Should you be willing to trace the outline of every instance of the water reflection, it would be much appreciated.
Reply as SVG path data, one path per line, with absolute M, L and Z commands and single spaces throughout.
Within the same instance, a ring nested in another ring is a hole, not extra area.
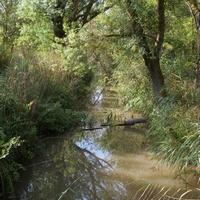
M 168 186 L 166 180 L 172 185 L 171 172 L 167 170 L 164 175 L 163 172 L 155 171 L 152 168 L 156 162 L 148 159 L 146 153 L 140 151 L 143 144 L 144 137 L 141 131 L 137 132 L 137 129 L 125 131 L 123 127 L 114 127 L 90 132 L 78 133 L 71 137 L 64 135 L 46 140 L 46 149 L 42 156 L 34 160 L 34 162 L 23 175 L 21 178 L 22 183 L 16 187 L 17 191 L 17 195 L 16 200 L 56 200 L 61 196 L 62 192 L 67 191 L 61 198 L 66 200 L 70 199 L 79 200 L 121 200 L 138 199 L 143 194 L 138 192 L 141 187 L 154 180 L 157 185 L 160 178 L 161 184 Z M 150 199 L 157 195 L 161 189 L 161 186 L 151 191 L 151 195 Z M 173 186 L 179 187 L 179 182 L 173 182 Z M 138 193 L 138 197 L 132 198 Z M 129 131 L 136 131 L 134 134 Z M 170 190 L 171 194 L 175 190 Z
M 102 130 L 90 132 L 78 133 L 72 137 L 60 137 L 49 139 L 46 143 L 45 152 L 43 156 L 35 160 L 31 167 L 32 172 L 28 171 L 29 175 L 27 177 L 27 172 L 24 173 L 25 177 L 21 177 L 21 181 L 25 181 L 27 186 L 22 188 L 17 188 L 17 199 L 23 200 L 27 199 L 32 200 L 49 199 L 58 199 L 61 193 L 70 187 L 71 189 L 65 195 L 65 199 L 70 199 L 70 195 L 74 199 L 121 199 L 119 200 L 127 199 L 127 189 L 123 182 L 110 178 L 113 172 L 113 168 L 116 164 L 111 159 L 113 152 L 129 152 L 137 148 L 133 145 L 138 145 L 141 139 L 136 137 L 135 138 L 129 134 L 126 141 L 122 142 L 123 135 L 121 134 L 120 129 L 114 130 L 107 129 L 104 134 Z M 115 138 L 112 134 L 116 134 Z
M 15 200 L 56 200 L 63 195 L 63 200 L 125 200 L 152 199 L 159 195 L 173 195 L 174 199 L 181 196 L 184 191 L 177 192 L 180 187 L 184 187 L 184 184 L 173 181 L 173 173 L 170 169 L 165 167 L 159 170 L 154 168 L 156 161 L 150 160 L 147 153 L 144 152 L 145 146 L 144 138 L 145 134 L 144 130 L 138 129 L 131 127 L 121 127 L 113 126 L 91 131 L 77 132 L 71 136 L 67 133 L 57 137 L 47 139 L 45 145 L 44 151 L 41 156 L 34 159 L 32 163 L 27 165 L 27 171 L 21 173 L 20 181 L 16 185 L 16 196 Z M 114 103 L 115 96 L 110 92 L 110 98 L 104 98 L 102 104 L 107 106 L 108 109 L 103 108 L 100 101 L 103 97 L 100 90 L 96 90 L 96 96 L 94 96 L 93 101 L 97 106 L 91 111 L 98 119 L 96 126 L 100 126 L 104 121 L 104 112 L 109 110 L 109 112 L 118 113 L 116 109 L 111 107 Z M 188 199 L 193 197 L 197 198 L 198 194 L 191 194 Z M 153 185 L 148 185 L 149 182 Z M 175 189 L 168 189 L 171 187 Z

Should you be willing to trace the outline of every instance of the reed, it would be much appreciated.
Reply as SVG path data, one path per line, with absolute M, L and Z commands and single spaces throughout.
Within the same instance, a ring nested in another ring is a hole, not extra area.
M 59 60 L 53 61 L 51 60 L 56 58 L 51 56 L 51 59 L 42 59 L 42 55 L 32 55 L 31 60 L 19 59 L 13 63 L 14 68 L 11 66 L 2 74 L 0 82 L 0 130 L 1 128 L 0 134 L 1 150 L 7 151 L 6 158 L 0 155 L 0 165 L 1 163 L 0 172 L 1 180 L 3 180 L 2 186 L 5 185 L 4 188 L 12 188 L 12 182 L 15 178 L 9 174 L 18 174 L 17 171 L 20 167 L 16 161 L 23 157 L 23 159 L 31 159 L 37 151 L 38 147 L 39 138 L 47 134 L 53 134 L 62 133 L 67 130 L 70 130 L 79 124 L 86 114 L 81 110 L 85 108 L 88 91 L 86 84 L 83 79 L 84 76 L 80 77 L 64 69 L 62 65 L 55 65 L 53 64 Z M 12 144 L 8 141 L 14 141 L 14 138 L 18 138 L 18 146 L 11 145 L 10 148 L 3 148 L 7 143 Z M 12 197 L 14 191 L 10 189 L 7 191 Z M 61 57 L 59 62 L 56 64 L 61 64 Z M 2 169 L 6 169 L 8 172 L 6 172 Z M 5 191 L 2 191 L 3 196 Z
M 178 189 L 170 188 L 163 186 L 150 184 L 146 184 L 146 185 L 139 189 L 133 198 L 133 200 L 143 200 L 143 199 L 147 200 L 151 199 L 152 200 L 198 200 L 200 197 L 200 190 L 199 188 L 187 190 L 185 189 Z
M 190 84 L 179 84 L 179 90 L 170 95 L 165 99 L 161 103 L 159 106 L 155 106 L 149 116 L 149 132 L 147 138 L 150 145 L 150 149 L 153 153 L 160 161 L 168 164 L 173 167 L 177 169 L 177 178 L 185 179 L 184 176 L 194 176 L 199 183 L 200 181 L 200 168 L 199 170 L 200 162 L 200 142 L 199 138 L 200 136 L 200 130 L 199 115 L 200 109 L 197 103 L 200 99 L 199 95 L 195 91 L 194 85 Z M 171 90 L 175 90 L 174 86 Z

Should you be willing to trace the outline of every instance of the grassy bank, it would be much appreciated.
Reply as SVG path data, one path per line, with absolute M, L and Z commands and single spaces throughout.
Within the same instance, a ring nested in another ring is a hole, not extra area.
M 200 124 L 199 117 L 200 109 L 199 104 L 200 98 L 199 91 L 195 87 L 195 83 L 190 81 L 184 81 L 181 79 L 174 78 L 170 77 L 170 93 L 167 98 L 163 99 L 159 106 L 153 106 L 151 111 L 149 115 L 149 126 L 148 141 L 150 145 L 150 149 L 154 156 L 158 157 L 161 163 L 166 163 L 171 166 L 175 168 L 177 172 L 176 176 L 181 179 L 187 181 L 187 177 L 195 177 L 197 181 L 197 186 L 200 181 Z M 176 89 L 172 84 L 176 83 Z
M 139 112 L 148 118 L 148 132 L 147 137 L 148 149 L 152 154 L 155 157 L 159 160 L 159 163 L 165 163 L 175 168 L 176 172 L 175 177 L 185 181 L 187 185 L 191 183 L 187 182 L 187 177 L 194 177 L 198 186 L 200 179 L 200 120 L 199 114 L 200 112 L 200 96 L 199 92 L 195 87 L 195 82 L 189 78 L 185 79 L 170 73 L 166 79 L 166 83 L 168 90 L 168 94 L 166 98 L 160 100 L 160 104 L 154 103 L 154 99 L 151 95 L 150 83 L 138 73 L 138 80 L 144 81 L 138 85 L 134 80 L 129 79 L 130 81 L 128 86 L 125 84 L 120 87 L 121 100 L 124 106 L 128 110 L 134 110 Z M 146 91 L 148 87 L 150 91 Z
M 49 134 L 55 134 L 70 130 L 79 125 L 82 119 L 85 118 L 85 114 L 82 110 L 86 107 L 88 94 L 88 89 L 91 79 L 87 79 L 92 72 L 86 71 L 79 76 L 64 68 L 59 58 L 52 52 L 50 52 L 49 57 L 42 55 L 32 55 L 32 59 L 26 60 L 22 58 L 15 59 L 6 70 L 2 71 L 0 82 L 0 141 L 1 145 L 0 160 L 0 184 L 2 189 L 0 194 L 4 200 L 7 192 L 9 196 L 14 195 L 13 181 L 17 180 L 19 176 L 18 170 L 24 167 L 18 162 L 21 158 L 26 159 L 31 159 L 37 151 L 39 144 L 41 138 Z

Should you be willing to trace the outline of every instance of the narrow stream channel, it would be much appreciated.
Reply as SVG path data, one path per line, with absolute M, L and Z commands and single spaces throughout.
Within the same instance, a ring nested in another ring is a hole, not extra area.
M 181 195 L 185 194 L 183 199 L 199 199 L 200 195 L 200 191 L 196 190 L 192 180 L 190 187 L 194 190 L 186 194 L 186 187 L 185 183 L 174 179 L 174 175 L 173 170 L 165 166 L 160 167 L 156 167 L 157 160 L 152 160 L 149 155 L 145 150 L 144 136 L 146 132 L 144 128 L 126 127 L 119 127 L 115 126 L 109 127 L 104 126 L 100 129 L 84 131 L 75 131 L 71 137 L 68 133 L 46 139 L 45 149 L 42 155 L 34 159 L 32 163 L 25 166 L 27 170 L 21 173 L 20 181 L 16 183 L 16 196 L 15 200 L 56 200 L 60 199 L 69 200 L 126 200 L 133 199 L 138 200 L 159 199 L 179 199 Z M 90 112 L 91 116 L 95 115 L 95 127 L 101 127 L 100 125 L 105 122 L 105 117 L 109 115 L 118 119 L 125 117 L 130 117 L 133 113 L 122 113 L 117 107 L 117 100 L 114 92 L 110 91 L 103 97 L 99 90 L 96 90 L 96 94 L 93 99 L 96 105 Z M 165 198 L 171 196 L 173 198 Z

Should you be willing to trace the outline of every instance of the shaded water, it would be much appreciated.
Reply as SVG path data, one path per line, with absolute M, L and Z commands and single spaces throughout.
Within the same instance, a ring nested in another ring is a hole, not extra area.
M 26 166 L 28 170 L 21 174 L 20 181 L 16 185 L 16 200 L 56 200 L 63 196 L 62 199 L 93 200 L 108 200 L 151 199 L 159 194 L 164 199 L 164 194 L 173 196 L 172 200 L 176 197 L 180 197 L 185 191 L 185 183 L 173 180 L 174 174 L 170 168 L 164 166 L 156 168 L 157 160 L 152 160 L 145 150 L 145 145 L 144 141 L 145 130 L 131 127 L 115 127 L 105 127 L 90 131 L 77 131 L 71 136 L 67 133 L 51 138 L 46 139 L 44 152 L 41 156 L 34 159 L 32 163 Z M 93 100 L 96 104 L 94 109 L 89 113 L 96 116 L 95 122 L 95 127 L 99 127 L 104 122 L 107 115 L 114 117 L 113 113 L 120 117 L 130 117 L 133 113 L 122 113 L 116 106 L 117 102 L 115 94 L 111 92 L 101 100 L 103 96 L 97 90 Z M 200 191 L 191 192 L 183 197 L 197 199 L 200 195 Z

